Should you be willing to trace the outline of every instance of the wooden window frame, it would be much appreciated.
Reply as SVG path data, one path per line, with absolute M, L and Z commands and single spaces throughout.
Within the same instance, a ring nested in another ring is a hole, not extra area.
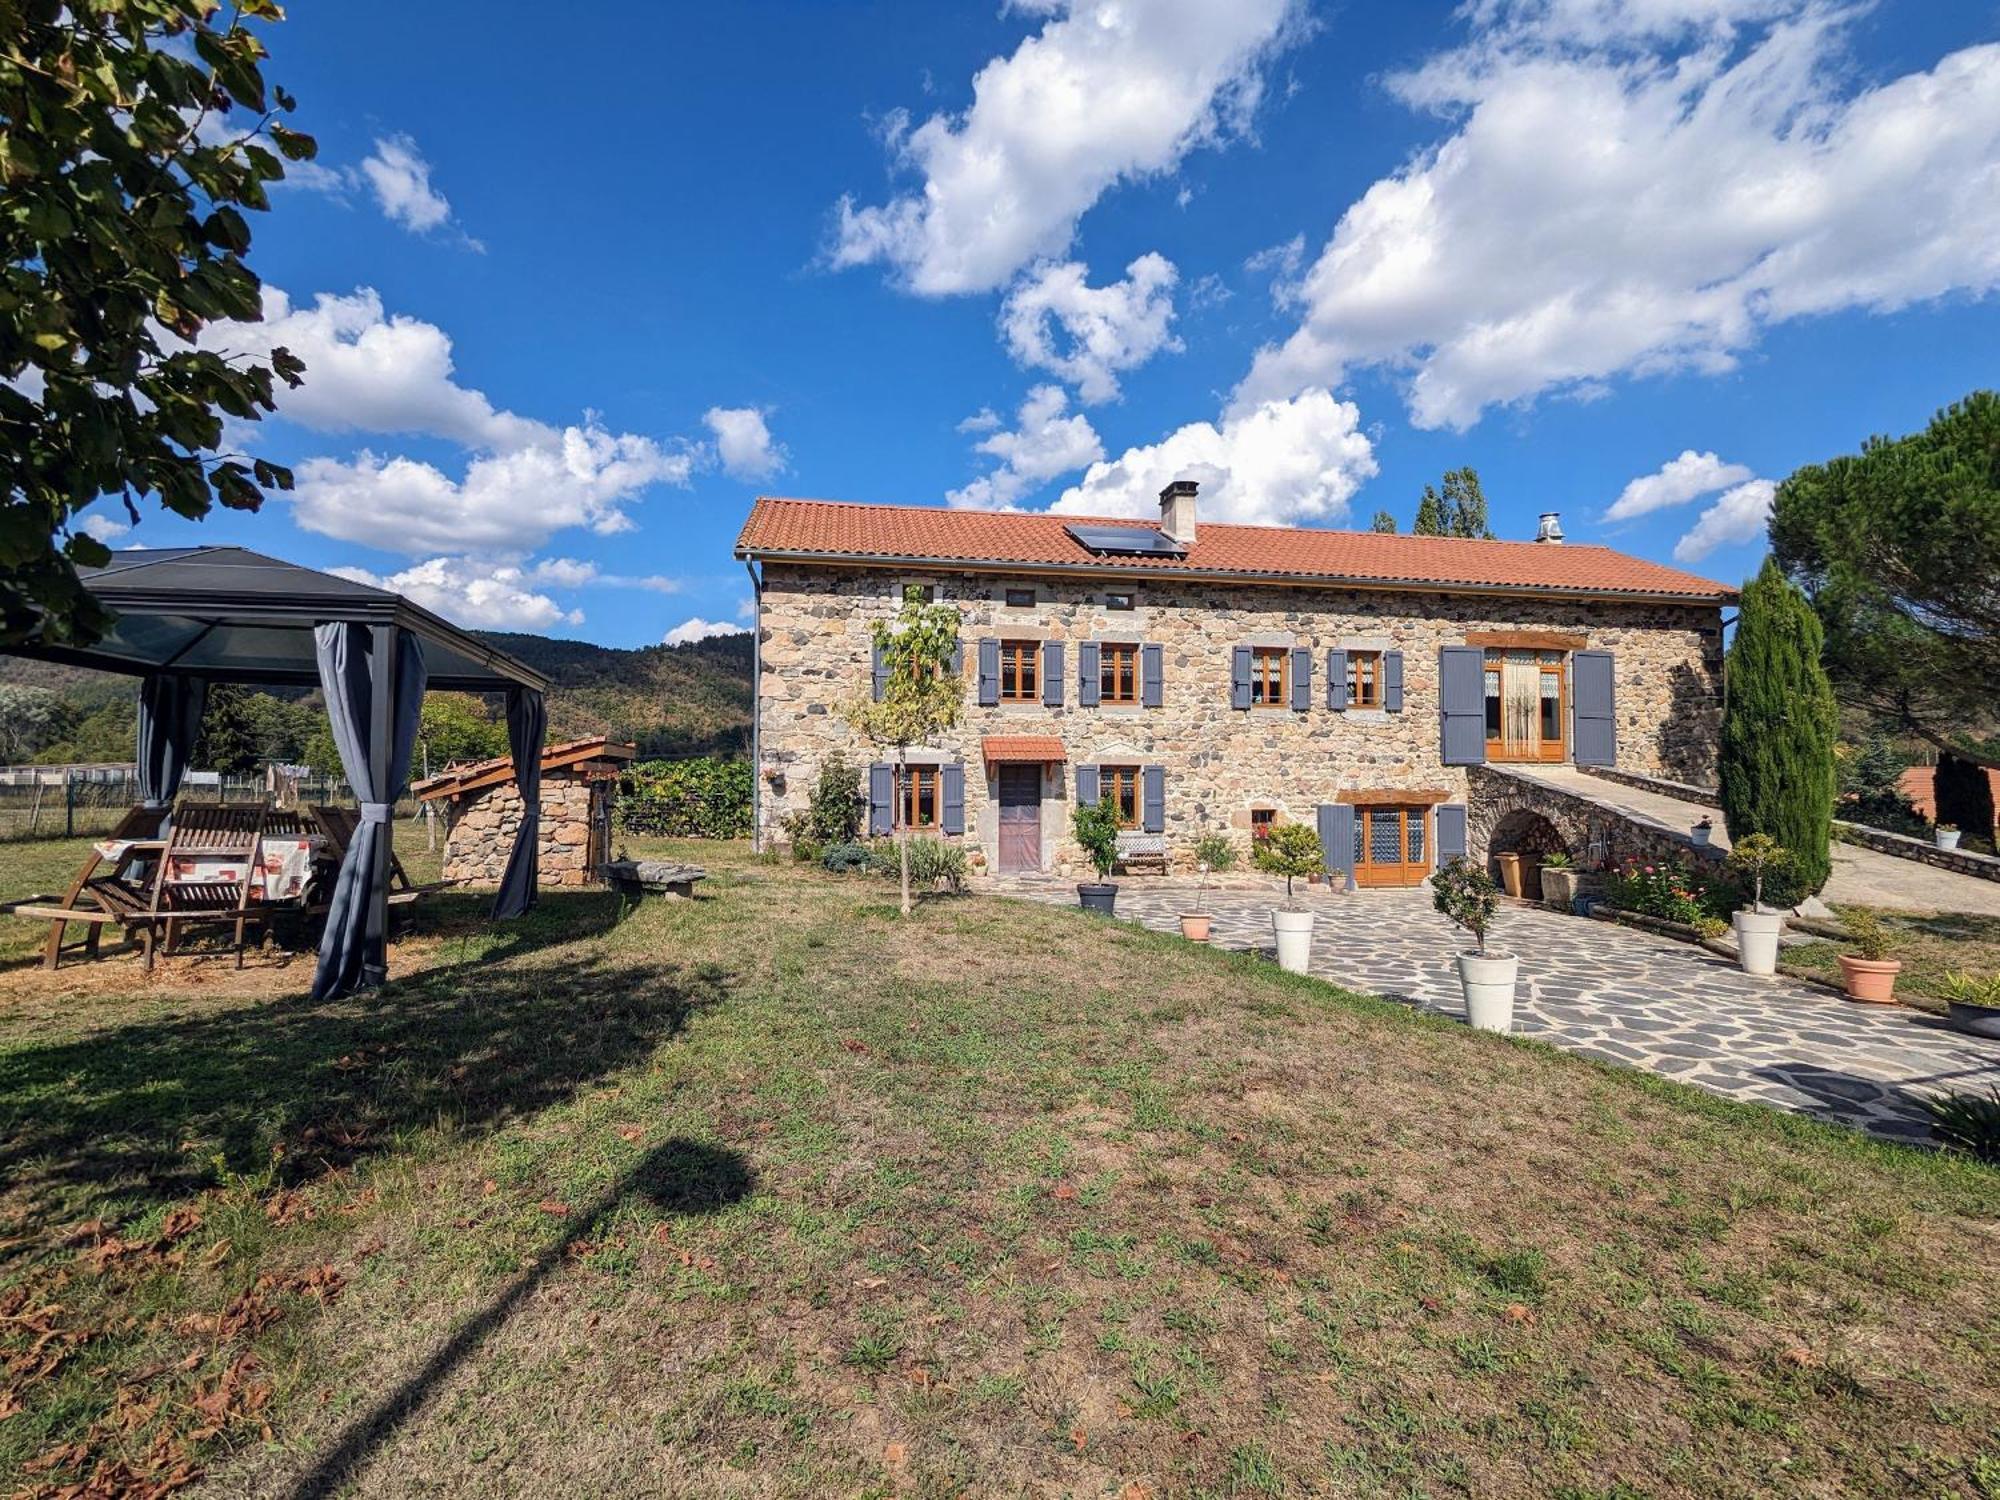
M 1270 832 L 1277 824 L 1277 808 L 1251 808 L 1250 813 L 1250 825 L 1252 842 L 1268 837 Z
M 1142 666 L 1140 645 L 1130 642 L 1100 642 L 1099 647 L 1099 705 L 1137 707 L 1141 703 L 1143 689 L 1141 679 Z M 1127 690 L 1121 690 L 1120 675 L 1124 676 Z
M 1510 752 L 1505 742 L 1504 729 L 1498 737 L 1488 734 L 1485 740 L 1485 758 L 1490 763 L 1509 764 L 1563 763 L 1569 758 L 1572 737 L 1571 720 L 1572 671 L 1568 653 L 1554 648 L 1486 647 L 1482 676 L 1482 715 L 1491 697 L 1483 694 L 1488 676 L 1500 670 L 1508 652 L 1518 650 L 1532 650 L 1538 665 L 1537 738 L 1531 753 Z M 1557 735 L 1554 741 L 1541 739 L 1539 726 L 1542 680 L 1552 674 L 1557 677 Z M 1501 712 L 1504 727 L 1504 703 Z
M 1347 705 L 1350 709 L 1379 710 L 1384 707 L 1383 677 L 1384 651 L 1363 649 L 1347 651 Z M 1369 669 L 1365 675 L 1361 668 L 1365 662 Z M 1364 674 L 1367 679 L 1364 693 Z
M 1291 704 L 1291 669 L 1292 647 L 1252 646 L 1250 665 L 1250 707 L 1255 708 L 1289 708 Z
M 1135 830 L 1141 827 L 1143 816 L 1142 768 L 1134 763 L 1098 766 L 1100 799 L 1111 798 L 1118 809 L 1120 829 Z
M 1042 700 L 1041 664 L 1042 642 L 1033 640 L 1002 639 L 998 647 L 998 701 L 1003 704 L 1038 704 Z M 1013 669 L 1014 685 L 1011 691 L 1008 686 L 1009 669 Z
M 941 766 L 913 764 L 903 768 L 894 801 L 895 827 L 917 833 L 941 833 L 943 826 L 943 787 Z M 930 791 L 932 816 L 929 822 L 918 821 L 925 788 Z

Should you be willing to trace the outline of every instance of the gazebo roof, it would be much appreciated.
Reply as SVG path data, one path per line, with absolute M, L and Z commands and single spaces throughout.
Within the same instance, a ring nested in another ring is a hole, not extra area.
M 542 692 L 548 686 L 545 676 L 399 594 L 231 546 L 120 550 L 105 568 L 78 570 L 87 590 L 118 617 L 110 632 L 93 646 L 8 647 L 13 653 L 135 676 L 165 670 L 213 680 L 274 685 L 319 686 L 312 631 L 320 623 L 343 621 L 406 628 L 422 642 L 430 689 L 490 692 L 520 686 Z

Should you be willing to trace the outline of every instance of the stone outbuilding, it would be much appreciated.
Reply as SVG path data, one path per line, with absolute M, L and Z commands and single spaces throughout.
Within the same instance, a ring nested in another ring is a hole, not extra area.
M 539 885 L 544 888 L 575 887 L 600 883 L 610 854 L 612 809 L 620 770 L 636 755 L 636 746 L 600 736 L 549 746 L 542 755 Z M 419 802 L 442 802 L 447 828 L 443 877 L 476 886 L 498 886 L 521 818 L 522 803 L 511 756 L 452 768 L 411 786 Z

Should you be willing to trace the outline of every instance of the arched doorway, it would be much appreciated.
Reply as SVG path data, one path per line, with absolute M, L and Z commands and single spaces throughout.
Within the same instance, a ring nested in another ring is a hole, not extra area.
M 1573 854 L 1553 822 L 1542 814 L 1527 808 L 1516 808 L 1504 814 L 1494 825 L 1488 841 L 1488 872 L 1512 895 L 1538 901 L 1540 894 L 1540 871 L 1546 856 L 1555 853 Z M 1508 878 L 1509 866 L 1514 867 L 1513 879 Z

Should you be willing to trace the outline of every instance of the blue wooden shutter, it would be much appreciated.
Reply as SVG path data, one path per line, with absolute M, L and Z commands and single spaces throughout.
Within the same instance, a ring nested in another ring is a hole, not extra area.
M 1149 833 L 1162 833 L 1164 829 L 1164 767 L 1157 765 L 1149 765 L 1142 768 L 1142 831 Z
M 1080 765 L 1076 771 L 1076 787 L 1077 803 L 1078 807 L 1095 805 L 1100 801 L 1098 769 L 1094 766 Z
M 869 831 L 872 836 L 880 837 L 889 835 L 893 830 L 894 767 L 887 763 L 875 763 L 869 767 Z
M 1382 658 L 1382 693 L 1383 707 L 1387 712 L 1400 713 L 1404 707 L 1403 654 L 1399 651 L 1387 651 Z M 1483 691 L 1483 668 L 1482 664 L 1482 695 Z
M 1079 647 L 1079 690 L 1078 701 L 1081 706 L 1096 706 L 1100 703 L 1101 685 L 1101 659 L 1099 642 L 1082 642 Z
M 1291 653 L 1291 708 L 1297 712 L 1309 712 L 1311 704 L 1312 652 L 1307 648 L 1294 648 Z
M 948 835 L 962 835 L 965 831 L 965 770 L 962 762 L 944 764 L 941 769 L 942 817 L 942 831 Z
M 980 706 L 996 706 L 999 700 L 999 657 L 1000 641 L 993 639 L 981 639 L 978 643 L 978 702 Z
M 1146 644 L 1141 647 L 1141 701 L 1144 708 L 1161 708 L 1163 701 L 1163 648 L 1157 644 Z
M 1043 702 L 1046 707 L 1061 707 L 1064 699 L 1064 647 L 1060 641 L 1048 641 L 1043 646 Z
M 1329 650 L 1327 654 L 1327 708 L 1336 711 L 1344 711 L 1348 704 L 1348 677 L 1349 667 L 1347 653 L 1342 650 Z
M 1467 827 L 1467 808 L 1458 804 L 1442 804 L 1435 809 L 1435 838 L 1436 864 L 1440 869 L 1455 858 L 1464 857 L 1468 854 Z
M 1232 652 L 1231 707 L 1236 710 L 1248 710 L 1251 706 L 1251 678 L 1252 652 L 1249 646 L 1235 646 Z
M 1573 749 L 1575 763 L 1581 765 L 1612 766 L 1616 764 L 1615 694 L 1615 662 L 1611 652 L 1579 651 L 1572 654 L 1574 716 Z
M 1355 808 L 1346 804 L 1321 804 L 1317 810 L 1318 833 L 1322 843 L 1323 865 L 1328 872 L 1344 876 L 1348 885 L 1352 884 L 1354 869 L 1354 842 Z
M 888 680 L 888 667 L 884 648 L 878 644 L 873 647 L 872 660 L 872 695 L 875 701 L 879 701 L 884 697 Z
M 1485 653 L 1480 647 L 1446 647 L 1440 650 L 1441 760 L 1446 765 L 1475 765 L 1485 763 Z
M 962 640 L 955 639 L 950 660 L 950 671 L 955 675 L 963 675 L 964 667 L 964 653 Z

